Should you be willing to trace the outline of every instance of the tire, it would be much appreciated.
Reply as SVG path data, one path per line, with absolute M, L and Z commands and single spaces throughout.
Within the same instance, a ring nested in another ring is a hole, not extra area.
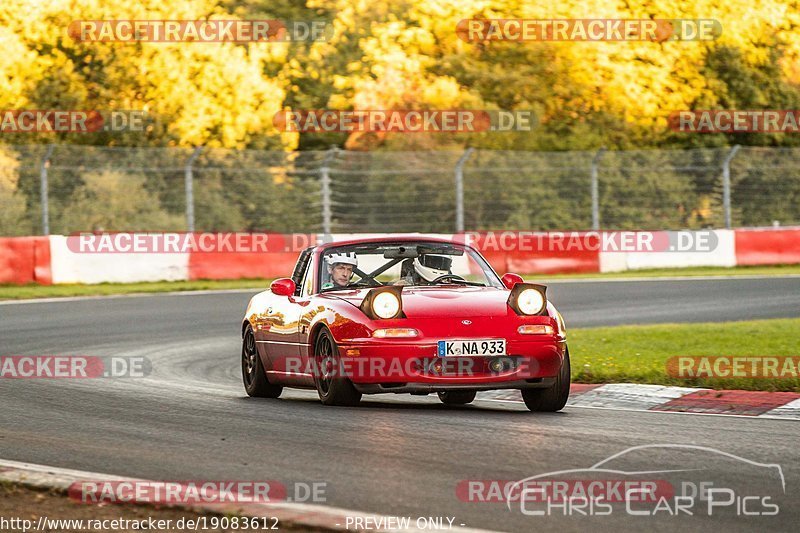
M 362 394 L 356 390 L 351 381 L 340 374 L 342 370 L 337 346 L 331 334 L 327 329 L 323 329 L 316 338 L 314 350 L 314 381 L 321 401 L 324 405 L 347 406 L 355 406 L 360 402 Z
M 242 371 L 244 388 L 248 395 L 252 397 L 278 398 L 282 394 L 283 387 L 269 383 L 262 363 L 256 349 L 256 345 L 254 335 L 251 326 L 248 325 L 243 338 L 242 347 Z
M 570 363 L 569 350 L 565 348 L 564 362 L 554 385 L 551 387 L 543 389 L 524 389 L 521 391 L 524 402 L 530 411 L 537 412 L 556 412 L 561 410 L 565 405 L 569 397 L 571 377 L 570 374 Z
M 453 391 L 438 392 L 438 396 L 441 402 L 447 405 L 465 405 L 470 403 L 476 398 L 476 391 L 461 391 L 457 390 Z

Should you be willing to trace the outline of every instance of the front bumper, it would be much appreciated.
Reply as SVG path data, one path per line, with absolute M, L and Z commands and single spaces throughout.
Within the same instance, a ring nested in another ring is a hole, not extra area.
M 488 383 L 438 383 L 434 384 L 426 383 L 378 383 L 374 384 L 354 383 L 355 389 L 364 394 L 399 393 L 406 393 L 423 394 L 456 390 L 484 391 L 502 389 L 548 388 L 553 386 L 556 378 L 535 378 L 526 380 L 503 381 Z
M 392 392 L 416 392 L 423 393 L 450 390 L 481 390 L 538 388 L 552 386 L 564 361 L 565 341 L 555 336 L 539 336 L 531 339 L 507 339 L 506 356 L 478 356 L 438 357 L 436 342 L 424 339 L 417 342 L 397 339 L 371 339 L 358 342 L 339 342 L 340 372 L 351 381 L 358 390 L 365 394 Z

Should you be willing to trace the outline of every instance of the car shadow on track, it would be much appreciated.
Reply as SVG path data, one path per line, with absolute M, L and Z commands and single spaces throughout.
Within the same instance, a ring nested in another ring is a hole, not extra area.
M 531 413 L 520 401 L 518 409 L 508 409 L 503 406 L 514 405 L 510 402 L 495 406 L 486 405 L 487 400 L 476 400 L 477 404 L 454 406 L 432 401 L 416 401 L 412 400 L 400 401 L 382 401 L 377 398 L 364 398 L 358 406 L 351 407 L 322 405 L 316 397 L 296 397 L 272 399 L 268 398 L 254 398 L 243 396 L 237 399 L 250 405 L 262 404 L 313 405 L 318 409 L 325 410 L 330 409 L 336 412 L 359 411 L 364 412 L 381 410 L 386 411 L 424 413 L 473 413 L 488 414 L 500 416 L 515 416 L 524 415 L 540 417 L 562 417 L 569 416 L 568 412 L 562 411 L 554 413 L 543 412 L 539 413 Z

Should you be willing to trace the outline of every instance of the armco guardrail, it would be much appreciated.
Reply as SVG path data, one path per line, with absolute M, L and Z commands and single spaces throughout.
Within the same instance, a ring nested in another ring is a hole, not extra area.
M 482 232 L 436 235 L 470 243 L 482 252 L 499 273 L 537 274 L 607 272 L 655 268 L 784 264 L 800 264 L 800 226 L 795 228 L 716 230 L 672 232 Z M 161 234 L 163 238 L 176 240 L 189 235 L 204 243 L 200 250 L 181 251 L 150 249 L 143 253 L 101 248 L 86 250 L 78 249 L 77 236 L 21 237 L 0 238 L 0 283 L 22 284 L 26 283 L 53 284 L 213 279 L 271 278 L 290 275 L 300 249 L 318 241 L 316 234 L 271 235 L 270 244 L 261 249 L 251 246 L 261 234 L 237 234 L 250 248 L 246 251 L 228 248 L 225 234 L 177 234 Z M 336 242 L 364 234 L 335 234 L 330 237 Z M 146 234 L 113 234 L 124 236 L 129 243 Z

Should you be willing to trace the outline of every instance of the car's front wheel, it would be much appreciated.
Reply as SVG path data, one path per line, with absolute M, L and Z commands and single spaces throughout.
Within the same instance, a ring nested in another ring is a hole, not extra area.
M 438 392 L 438 396 L 441 402 L 447 405 L 463 405 L 471 403 L 476 398 L 476 391 L 445 391 L 443 392 Z
M 258 397 L 277 398 L 282 394 L 283 387 L 269 383 L 263 365 L 257 352 L 255 338 L 251 326 L 248 325 L 243 338 L 242 349 L 242 366 L 243 384 L 248 395 L 252 397 Z
M 541 412 L 555 412 L 561 410 L 565 405 L 569 396 L 571 379 L 570 372 L 570 360 L 568 348 L 565 348 L 564 360 L 560 371 L 553 386 L 545 389 L 524 389 L 521 391 L 524 402 L 530 411 Z
M 362 394 L 356 390 L 351 381 L 343 375 L 344 371 L 340 362 L 338 349 L 332 336 L 327 329 L 323 329 L 317 337 L 315 344 L 314 357 L 315 362 L 314 379 L 317 390 L 322 403 L 326 405 L 355 406 L 360 402 Z

